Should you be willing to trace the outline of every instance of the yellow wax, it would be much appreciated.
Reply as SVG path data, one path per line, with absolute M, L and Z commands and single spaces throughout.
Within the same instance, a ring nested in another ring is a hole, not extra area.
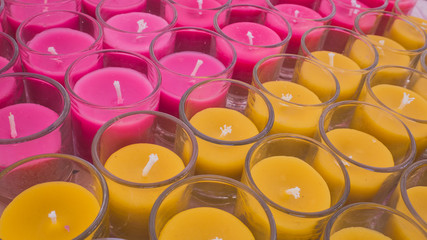
M 160 233 L 159 240 L 176 240 L 180 239 L 191 240 L 202 240 L 200 239 L 211 240 L 219 239 L 228 240 L 250 240 L 255 239 L 248 227 L 244 224 L 236 217 L 225 211 L 220 209 L 209 207 L 198 207 L 183 211 L 177 214 L 170 219 L 163 228 Z
M 264 159 L 254 165 L 250 171 L 254 182 L 261 192 L 274 202 L 285 208 L 301 212 L 316 212 L 325 210 L 329 208 L 331 204 L 331 198 L 329 189 L 327 184 L 318 172 L 308 164 L 299 158 L 287 156 L 272 156 Z M 301 236 L 308 236 L 313 232 L 320 219 L 300 218 L 292 216 L 271 207 L 272 212 L 275 219 L 278 235 L 278 239 L 286 239 Z M 299 187 L 299 197 L 289 193 L 289 189 L 294 189 Z
M 235 110 L 224 108 L 208 108 L 197 113 L 190 119 L 190 123 L 199 131 L 207 136 L 221 140 L 232 141 L 245 140 L 260 133 L 254 123 L 247 117 L 241 113 Z M 240 180 L 246 155 L 252 144 L 240 145 L 233 146 L 216 144 L 209 142 L 197 137 L 197 140 L 199 149 L 198 158 L 196 162 L 196 174 L 215 174 L 229 177 Z
M 22 192 L 6 207 L 0 219 L 0 238 L 6 240 L 50 240 L 73 239 L 85 231 L 92 223 L 98 214 L 100 209 L 100 205 L 94 195 L 81 186 L 74 183 L 66 182 L 48 182 L 35 185 Z M 54 210 L 56 214 L 56 223 L 53 223 L 49 215 Z
M 424 32 L 419 32 L 415 27 L 408 23 L 402 20 L 398 19 L 396 19 L 393 23 L 387 35 L 387 36 L 400 44 L 405 48 L 409 50 L 414 50 L 419 49 L 423 47 L 425 43 L 425 37 L 423 33 Z
M 354 99 L 356 92 L 361 84 L 362 77 L 362 73 L 357 71 L 361 69 L 357 62 L 353 60 L 349 57 L 343 55 L 338 53 L 326 51 L 316 51 L 311 53 L 313 56 L 325 64 L 331 67 L 331 71 L 333 72 L 339 83 L 340 87 L 340 94 L 337 100 L 338 101 Z M 333 66 L 331 63 L 329 53 L 334 53 L 333 60 Z M 317 74 L 316 72 L 313 74 Z
M 409 16 L 410 19 L 415 22 L 427 33 L 427 20 L 425 19 L 412 16 Z
M 391 238 L 386 236 L 378 231 L 363 227 L 347 227 L 349 228 L 344 228 L 336 232 L 331 235 L 330 240 L 392 240 Z
M 409 66 L 411 61 L 410 56 L 401 54 L 402 53 L 391 51 L 391 49 L 402 51 L 407 50 L 401 45 L 397 42 L 389 38 L 381 36 L 375 35 L 368 35 L 368 37 L 371 41 L 376 47 L 379 55 L 379 59 L 377 67 L 387 65 Z M 383 45 L 379 43 L 382 41 Z
M 405 88 L 398 86 L 386 84 L 383 84 L 372 87 L 372 91 L 377 98 L 385 105 L 397 112 L 409 118 L 427 121 L 427 100 L 415 92 Z M 410 130 L 416 142 L 418 154 L 427 147 L 427 124 L 419 123 L 398 115 Z M 409 94 L 409 98 L 414 99 L 408 104 L 400 106 L 404 97 L 404 94 Z M 395 123 L 388 121 L 381 123 L 389 129 L 399 129 L 395 127 Z M 365 101 L 372 103 L 377 103 L 368 95 L 366 95 Z
M 297 106 L 289 104 L 278 98 L 286 98 L 289 102 L 306 105 L 312 105 L 321 104 L 321 102 L 315 94 L 303 86 L 289 81 L 272 81 L 262 84 L 266 89 L 276 97 L 266 94 L 273 106 L 275 118 L 272 130 L 270 132 L 271 134 L 280 133 L 295 133 L 313 137 L 317 131 L 318 122 L 322 111 L 322 107 L 316 106 Z M 251 113 L 254 120 L 255 124 L 260 125 L 265 122 L 268 116 L 267 108 L 262 103 L 262 99 L 256 99 Z
M 389 150 L 379 140 L 368 134 L 354 129 L 343 128 L 334 129 L 326 133 L 327 136 L 331 143 L 342 153 L 355 161 L 368 166 L 381 168 L 394 167 L 393 157 Z M 348 198 L 348 202 L 371 201 L 382 185 L 390 173 L 380 173 L 367 170 L 343 160 L 350 179 L 350 193 Z M 315 164 L 324 177 L 337 184 L 342 184 L 343 179 L 339 178 L 335 174 L 339 166 L 325 159 L 324 154 L 319 153 L 316 158 Z
M 425 99 L 427 99 L 427 78 L 420 77 L 415 83 L 413 87 L 412 88 L 413 91 L 420 95 Z
M 180 157 L 170 150 L 159 145 L 144 143 L 130 145 L 118 150 L 109 157 L 105 164 L 105 168 L 110 172 L 117 177 L 130 182 L 141 183 L 153 183 L 163 181 L 172 178 L 182 171 L 185 167 L 183 162 Z M 138 238 L 143 238 L 148 236 L 148 220 L 150 212 L 155 201 L 161 193 L 169 185 L 155 188 L 134 188 L 125 186 L 106 178 L 108 184 L 110 196 L 110 221 L 115 226 L 121 226 L 122 230 L 120 234 L 121 237 L 133 239 Z M 152 166 L 145 177 L 143 171 L 150 159 L 150 154 L 157 154 L 158 160 Z

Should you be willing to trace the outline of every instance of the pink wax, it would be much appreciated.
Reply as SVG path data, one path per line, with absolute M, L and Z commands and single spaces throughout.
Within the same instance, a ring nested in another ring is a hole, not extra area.
M 3 77 L 5 78 L 0 78 L 0 108 L 4 107 L 13 103 L 15 99 L 16 95 L 18 95 L 17 84 L 15 78 L 11 77 Z M 3 69 L 6 65 L 10 63 L 10 61 L 9 60 L 5 58 L 0 56 L 0 69 Z M 9 73 L 13 72 L 13 66 L 6 71 L 5 72 L 1 72 L 1 74 Z
M 77 102 L 73 105 L 72 111 L 73 117 L 73 130 L 75 137 L 75 145 L 78 155 L 90 160 L 91 144 L 94 136 L 101 126 L 107 121 L 118 115 L 131 111 L 146 110 L 152 110 L 152 106 L 148 106 L 142 101 L 153 92 L 153 87 L 146 76 L 135 70 L 127 68 L 115 67 L 107 67 L 90 72 L 78 80 L 73 89 L 74 93 L 88 104 Z M 119 102 L 114 82 L 119 81 L 123 102 Z
M 38 34 L 27 44 L 30 49 L 28 55 L 28 59 L 24 57 L 22 58 L 24 66 L 27 72 L 38 73 L 52 78 L 64 85 L 64 74 L 69 65 L 77 58 L 85 53 L 94 45 L 95 39 L 88 34 L 80 31 L 67 28 L 52 28 L 44 31 Z M 81 69 L 81 71 L 87 71 L 93 66 L 87 66 L 87 69 Z
M 415 6 L 417 2 L 417 0 L 400 0 L 398 6 L 399 4 L 399 8 L 403 14 L 408 15 Z M 393 11 L 395 4 L 396 1 L 394 0 L 389 0 L 388 4 L 386 8 L 386 11 Z M 382 5 L 383 3 L 383 1 L 379 0 L 373 0 L 371 1 L 376 2 L 378 1 L 377 5 Z M 426 9 L 423 10 L 426 11 Z
M 369 9 L 369 7 L 363 3 L 358 0 L 334 0 L 336 7 L 336 14 L 332 19 L 330 24 L 336 26 L 343 27 L 349 29 L 353 29 L 355 19 L 357 15 Z M 322 0 L 319 10 L 319 14 L 325 15 L 329 14 L 330 10 L 329 4 L 327 0 Z
M 160 99 L 159 110 L 177 117 L 179 116 L 179 103 L 182 96 L 191 86 L 201 81 L 213 78 L 227 78 L 223 74 L 226 68 L 223 63 L 213 56 L 199 52 L 189 51 L 184 51 L 182 52 L 177 52 L 164 57 L 159 61 L 162 65 L 161 71 L 162 77 L 162 83 Z M 191 77 L 198 60 L 203 61 L 195 74 L 194 73 L 195 78 Z M 218 90 L 214 88 L 209 90 L 208 94 L 213 96 L 217 95 L 215 91 Z
M 319 21 L 313 21 L 324 18 L 318 13 L 310 8 L 295 4 L 278 4 L 280 5 L 273 6 L 282 13 L 281 14 L 289 23 L 291 27 L 292 31 L 292 36 L 290 40 L 287 48 L 287 52 L 298 53 L 301 42 L 302 35 L 308 30 L 315 27 L 321 26 L 324 24 Z M 277 22 L 276 18 L 272 18 L 268 15 L 267 17 L 265 25 L 273 29 L 284 27 L 279 23 Z
M 256 63 L 263 58 L 267 56 L 280 53 L 284 51 L 284 46 L 280 44 L 283 41 L 277 33 L 268 27 L 258 23 L 250 22 L 238 22 L 227 25 L 222 29 L 223 34 L 232 39 L 231 42 L 235 48 L 237 56 L 237 61 L 234 69 L 233 78 L 250 83 L 252 80 L 252 71 Z M 253 38 L 248 37 L 248 32 L 250 32 Z M 253 43 L 251 46 L 250 39 L 252 39 Z
M 132 12 L 136 12 L 140 11 L 145 8 L 147 1 L 145 0 L 128 0 L 124 1 L 120 0 L 105 0 L 102 9 L 103 13 L 110 16 L 119 14 L 124 13 Z M 102 1 L 100 0 L 81 0 L 82 10 L 85 13 L 95 18 L 97 17 L 95 13 L 97 5 Z
M 19 104 L 11 105 L 4 108 L 0 109 L 0 139 L 5 140 L 12 139 L 11 130 L 9 119 L 10 113 L 14 116 L 15 125 L 16 127 L 17 139 L 41 132 L 43 130 L 45 130 L 55 122 L 59 117 L 57 113 L 50 109 L 39 104 L 27 103 L 21 103 Z M 61 146 L 61 134 L 58 128 L 53 131 L 33 140 L 11 144 L 0 144 L 0 170 L 24 158 L 39 154 L 60 152 Z
M 159 16 L 148 13 L 138 12 L 134 12 L 130 13 L 126 13 L 117 15 L 112 17 L 105 22 L 113 28 L 104 27 L 104 48 L 109 49 L 122 49 L 139 53 L 149 58 L 149 47 L 152 40 L 157 34 L 168 27 L 168 22 Z M 161 49 L 166 48 L 170 43 L 165 39 L 158 41 L 156 47 Z M 142 23 L 138 24 L 140 20 L 144 20 L 145 26 L 143 27 Z

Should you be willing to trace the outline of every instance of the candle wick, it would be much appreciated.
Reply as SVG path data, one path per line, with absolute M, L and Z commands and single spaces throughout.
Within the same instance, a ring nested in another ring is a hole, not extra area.
M 222 128 L 221 126 L 220 128 L 221 132 L 220 137 L 223 137 L 227 135 L 232 133 L 232 126 L 230 125 L 231 126 L 227 126 L 225 123 Z
M 247 34 L 246 34 L 249 40 L 249 44 L 252 45 L 253 45 L 253 40 L 254 38 L 253 34 L 249 31 L 248 30 Z
M 51 220 L 52 224 L 56 224 L 57 222 L 57 216 L 55 211 L 51 211 L 48 215 L 48 216 Z
M 117 104 L 123 104 L 124 100 L 123 99 L 121 90 L 120 83 L 119 81 L 114 81 L 114 83 L 113 84 L 116 92 L 117 98 Z
M 354 14 L 355 15 L 356 15 L 360 12 L 359 8 L 361 8 L 361 5 L 357 3 L 357 0 L 351 0 L 351 6 L 354 8 L 350 8 L 349 11 L 348 15 L 351 16 Z M 357 9 L 352 9 L 355 8 Z
M 63 227 L 68 231 L 66 232 L 70 232 L 70 227 L 71 226 L 67 225 Z
M 381 48 L 385 46 L 385 40 L 380 40 L 378 41 L 380 46 L 377 46 L 377 51 L 378 49 L 379 54 L 383 56 L 384 54 L 383 48 Z
M 291 101 L 292 97 L 293 98 L 292 94 L 288 93 L 286 95 L 282 93 L 282 95 L 281 99 L 282 99 L 286 101 Z
M 55 48 L 52 46 L 53 47 L 48 47 L 48 52 L 54 55 L 58 55 L 58 54 Z
M 149 156 L 149 160 L 144 168 L 142 173 L 143 177 L 146 177 L 153 166 L 159 159 L 157 154 L 150 154 Z
M 214 237 L 216 238 L 211 240 L 222 240 L 222 238 L 216 237 Z
M 12 138 L 16 138 L 18 134 L 17 135 L 16 123 L 14 117 L 14 115 L 10 112 L 8 117 L 9 121 L 10 129 L 10 134 Z
M 294 187 L 296 188 L 291 188 L 286 190 L 286 192 L 285 190 L 286 194 L 291 195 L 296 199 L 299 199 L 300 197 L 300 193 L 301 189 L 298 187 Z
M 191 76 L 193 77 L 196 76 L 197 73 L 202 64 L 204 63 L 203 60 L 198 59 L 196 63 L 195 67 L 190 75 Z
M 405 106 L 409 104 L 414 100 L 416 99 L 413 96 L 411 99 L 409 94 L 404 92 L 403 95 L 404 93 L 404 95 L 400 104 L 398 108 L 400 110 L 402 110 Z
M 148 28 L 147 21 L 146 23 L 144 19 L 140 19 L 142 20 L 137 21 L 138 27 L 137 33 L 140 33 L 147 28 Z
M 299 10 L 295 10 L 294 13 L 294 18 L 298 18 L 300 13 L 300 11 Z M 297 20 L 295 19 L 291 20 L 294 22 L 292 23 L 297 23 Z
M 329 65 L 333 67 L 334 65 L 334 57 L 336 54 L 331 52 L 329 54 L 328 52 L 329 58 Z
M 197 0 L 199 10 L 200 9 L 201 10 L 203 6 L 203 0 Z M 199 15 L 202 15 L 202 11 L 199 11 Z

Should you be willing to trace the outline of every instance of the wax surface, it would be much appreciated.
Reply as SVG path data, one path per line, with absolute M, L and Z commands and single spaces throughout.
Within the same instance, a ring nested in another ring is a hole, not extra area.
M 330 24 L 336 26 L 345 27 L 343 28 L 351 29 L 353 28 L 355 20 L 358 14 L 363 12 L 370 8 L 358 0 L 355 1 L 354 0 L 334 0 L 336 7 L 336 13 L 332 19 Z M 326 0 L 321 0 L 322 3 L 320 7 L 319 12 L 324 15 L 330 12 L 330 8 Z M 353 1 L 356 3 L 351 4 Z M 360 7 L 356 7 L 356 5 Z
M 379 55 L 379 60 L 377 66 L 377 67 L 385 65 L 409 66 L 410 62 L 410 57 L 406 55 L 399 53 L 399 51 L 405 51 L 406 49 L 401 45 L 397 42 L 389 38 L 376 35 L 368 35 L 368 37 L 376 47 Z M 379 43 L 380 41 L 384 41 L 384 46 L 386 47 L 382 47 Z M 395 51 L 391 51 L 393 50 L 397 50 L 397 52 Z
M 256 135 L 260 132 L 251 120 L 239 112 L 235 110 L 223 108 L 207 108 L 197 113 L 190 119 L 190 123 L 199 131 L 207 136 L 221 140 L 230 141 L 235 141 L 247 139 Z M 211 143 L 197 137 L 197 141 L 199 146 L 199 152 L 196 164 L 196 173 L 201 174 L 216 174 L 231 177 L 239 180 L 243 169 L 244 160 L 248 151 L 252 144 L 230 146 Z M 231 133 L 223 134 L 222 129 L 231 129 Z
M 427 186 L 417 186 L 407 189 L 408 198 L 412 206 L 420 217 L 425 221 L 423 222 L 427 222 L 427 207 L 425 203 L 425 201 L 427 198 Z M 401 198 L 400 198 L 396 206 L 396 209 L 404 213 L 409 216 L 410 216 L 416 221 L 417 221 L 412 215 L 409 211 L 405 205 L 405 204 Z
M 330 240 L 367 240 L 365 239 L 374 240 L 392 240 L 391 238 L 386 236 L 378 231 L 367 228 L 361 227 L 347 227 L 349 228 L 344 228 L 336 232 L 331 235 Z
M 0 219 L 0 236 L 2 239 L 15 240 L 31 239 L 38 240 L 63 240 L 75 238 L 89 227 L 95 219 L 100 209 L 100 205 L 94 195 L 84 188 L 79 185 L 68 182 L 49 182 L 36 185 L 24 191 L 20 194 L 7 206 Z M 57 216 L 57 222 L 55 225 L 48 216 L 51 211 L 55 211 Z
M 255 239 L 251 232 L 238 218 L 223 210 L 210 207 L 198 207 L 183 211 L 177 214 L 170 219 L 163 228 L 160 233 L 159 240 L 174 240 L 178 239 L 195 240 L 205 239 L 209 240 L 214 239 L 221 239 L 225 240 L 229 239 L 238 240 L 248 240 Z
M 402 45 L 405 49 L 412 50 L 416 50 L 421 48 L 425 45 L 426 38 L 421 28 L 421 31 L 414 26 L 402 20 L 398 19 L 396 19 L 393 23 L 391 27 L 387 36 Z
M 175 6 L 177 13 L 177 18 L 176 27 L 182 27 L 187 26 L 198 27 L 213 30 L 213 24 L 215 13 L 223 6 L 226 1 L 222 2 L 215 0 L 205 0 L 201 1 L 202 4 L 199 8 L 199 1 L 187 0 L 175 0 Z M 165 10 L 167 18 L 172 19 L 172 12 L 169 8 Z

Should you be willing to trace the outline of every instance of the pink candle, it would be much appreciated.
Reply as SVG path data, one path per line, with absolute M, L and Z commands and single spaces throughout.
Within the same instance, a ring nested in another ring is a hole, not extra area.
M 21 103 L 19 104 L 11 105 L 0 109 L 0 170 L 24 158 L 38 154 L 49 153 L 55 153 L 60 152 L 61 146 L 61 134 L 58 128 L 51 132 L 48 132 L 48 128 L 58 119 L 58 114 L 52 110 L 39 104 L 29 103 Z M 32 140 L 20 141 L 20 139 L 44 131 L 43 135 Z M 7 143 L 15 138 L 17 143 L 9 144 Z
M 222 62 L 210 55 L 199 52 L 191 51 L 185 51 L 181 52 L 177 52 L 166 56 L 160 59 L 162 79 L 161 95 L 160 100 L 159 110 L 168 113 L 177 117 L 179 116 L 179 103 L 181 98 L 185 91 L 193 85 L 204 80 L 215 78 L 226 78 L 225 73 L 226 68 Z M 213 96 L 218 96 L 217 88 L 207 89 L 206 94 Z M 211 100 L 215 102 L 215 97 Z
M 365 4 L 358 0 L 334 0 L 336 7 L 336 15 L 332 18 L 331 25 L 343 27 L 349 29 L 353 29 L 355 19 L 358 14 L 364 11 L 369 10 L 369 7 Z M 322 0 L 319 10 L 320 14 L 325 14 L 328 10 L 329 7 L 326 6 L 327 2 L 326 0 Z
M 105 0 L 103 4 L 103 11 L 107 11 L 110 16 L 119 14 L 123 13 L 134 12 L 140 11 L 146 7 L 147 1 L 145 0 L 128 0 L 124 1 L 116 0 Z M 83 12 L 95 18 L 96 18 L 96 8 L 101 1 L 102 0 L 81 0 L 82 9 L 82 13 Z

